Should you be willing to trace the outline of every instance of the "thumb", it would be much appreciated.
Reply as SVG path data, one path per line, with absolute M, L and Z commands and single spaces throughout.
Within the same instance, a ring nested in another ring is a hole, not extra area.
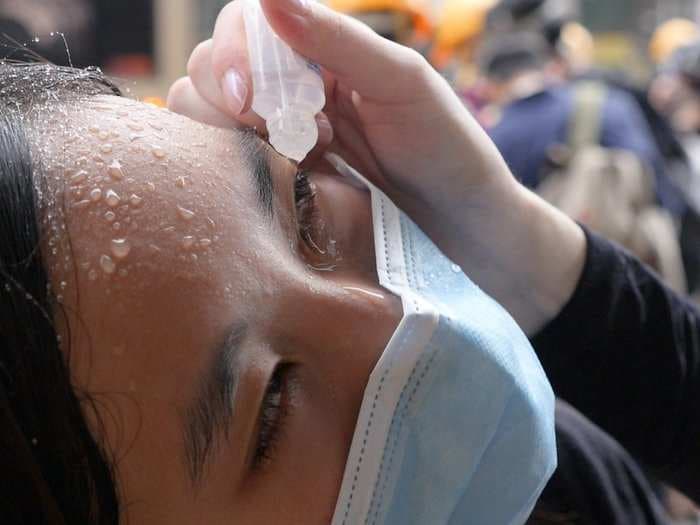
M 339 13 L 313 0 L 260 0 L 267 19 L 274 30 L 284 41 L 304 57 L 322 66 L 344 84 L 366 98 L 378 101 L 395 101 L 403 95 L 416 95 L 417 82 L 430 67 L 419 53 L 383 38 L 357 20 Z

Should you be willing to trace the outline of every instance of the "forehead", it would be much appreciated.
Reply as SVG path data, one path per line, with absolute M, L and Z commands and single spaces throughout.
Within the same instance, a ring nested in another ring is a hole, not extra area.
M 58 111 L 45 123 L 36 126 L 36 145 L 50 189 L 44 192 L 48 238 L 49 266 L 55 275 L 76 270 L 77 284 L 102 283 L 113 289 L 136 289 L 165 280 L 214 281 L 224 267 L 231 274 L 231 255 L 245 253 L 266 240 L 264 235 L 258 235 L 257 213 L 247 160 L 242 153 L 240 133 L 208 127 L 161 109 L 126 99 L 102 96 L 90 100 L 80 106 Z M 66 242 L 70 242 L 70 249 L 60 249 Z

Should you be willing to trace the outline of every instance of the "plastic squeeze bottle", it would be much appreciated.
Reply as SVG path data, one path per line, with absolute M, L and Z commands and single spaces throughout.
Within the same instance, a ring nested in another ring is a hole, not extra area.
M 267 20 L 258 0 L 245 0 L 243 9 L 253 86 L 253 97 L 252 110 L 266 121 L 270 144 L 281 154 L 300 163 L 318 142 L 318 129 L 315 118 L 325 105 L 325 97 L 324 86 L 319 67 L 299 55 L 274 33 Z

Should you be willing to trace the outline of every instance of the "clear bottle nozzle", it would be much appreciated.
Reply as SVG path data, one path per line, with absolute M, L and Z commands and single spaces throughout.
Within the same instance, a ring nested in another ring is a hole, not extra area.
M 300 163 L 318 142 L 318 130 L 315 118 L 325 105 L 325 96 L 324 87 L 319 68 L 299 55 L 275 34 L 269 25 L 258 0 L 244 0 L 244 16 L 253 86 L 253 100 L 252 109 L 266 121 L 270 144 L 280 153 Z
M 279 113 L 267 120 L 267 125 L 270 143 L 279 153 L 300 163 L 317 143 L 319 135 L 317 124 L 313 114 L 290 110 L 284 113 Z

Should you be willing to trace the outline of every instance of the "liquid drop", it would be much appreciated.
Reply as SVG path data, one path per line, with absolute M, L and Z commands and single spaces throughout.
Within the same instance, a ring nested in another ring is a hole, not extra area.
M 457 264 L 453 264 L 452 263 L 451 268 L 454 273 L 461 273 L 462 270 L 461 269 Z
M 100 127 L 96 125 L 93 124 L 88 127 L 88 130 L 92 133 L 99 133 L 100 131 Z
M 177 208 L 179 216 L 183 219 L 183 220 L 188 221 L 192 220 L 194 218 L 195 214 L 194 212 L 188 209 L 178 206 Z
M 105 200 L 108 206 L 112 207 L 113 208 L 117 207 L 120 203 L 121 199 L 117 193 L 110 189 L 110 190 L 107 191 Z
M 72 185 L 73 184 L 79 184 L 85 181 L 87 181 L 86 180 L 88 176 L 88 172 L 84 170 L 81 170 L 74 175 L 72 175 L 70 179 Z
M 205 249 L 211 246 L 212 242 L 211 239 L 205 238 L 204 238 L 199 241 L 199 243 L 200 247 L 205 248 Z
M 192 236 L 185 236 L 183 239 L 182 243 L 182 247 L 186 250 L 190 249 L 194 246 L 195 242 L 195 238 Z
M 115 213 L 111 211 L 107 211 L 104 216 L 107 221 L 110 222 L 110 223 L 115 221 L 116 219 L 116 215 Z
M 112 153 L 113 149 L 113 146 L 110 144 L 103 144 L 99 148 L 101 152 L 107 154 Z
M 92 201 L 88 200 L 82 200 L 75 203 L 71 206 L 75 209 L 82 209 L 86 208 L 92 204 Z
M 132 122 L 128 122 L 127 125 L 131 130 L 138 131 L 143 131 L 144 127 L 140 124 L 136 122 L 130 121 Z
M 108 139 L 110 137 L 110 133 L 107 131 L 103 131 L 105 130 L 101 131 L 98 134 L 99 139 L 104 141 Z
M 118 160 L 114 160 L 108 168 L 108 172 L 111 177 L 115 180 L 122 180 L 124 177 L 124 173 L 121 164 Z
M 179 188 L 183 188 L 186 186 L 186 182 L 185 178 L 181 176 L 177 178 L 175 183 Z
M 131 246 L 127 239 L 113 239 L 111 245 L 111 251 L 113 255 L 117 259 L 125 259 L 130 254 L 131 250 Z
M 155 184 L 151 182 L 147 182 L 146 185 L 147 190 L 151 192 L 153 192 L 157 189 L 156 188 Z
M 90 200 L 93 202 L 97 202 L 101 200 L 102 196 L 102 191 L 100 188 L 96 188 L 90 191 Z
M 140 207 L 143 202 L 143 198 L 135 194 L 132 194 L 129 199 L 130 204 L 135 207 Z
M 113 274 L 116 270 L 116 265 L 110 256 L 106 255 L 102 255 L 100 259 L 100 265 L 105 274 Z
M 154 146 L 152 150 L 152 154 L 158 159 L 164 159 L 167 155 L 165 151 L 161 148 L 156 146 Z
M 119 231 L 121 228 L 121 224 L 119 222 L 115 222 L 113 225 L 113 230 L 115 231 Z

